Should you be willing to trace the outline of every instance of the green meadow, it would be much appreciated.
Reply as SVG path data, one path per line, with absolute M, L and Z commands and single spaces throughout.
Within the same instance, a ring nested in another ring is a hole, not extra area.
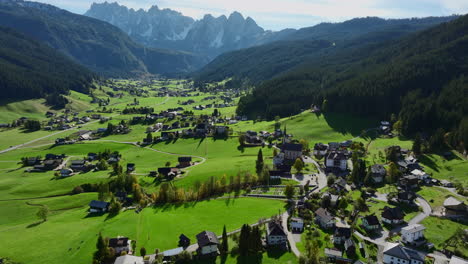
M 148 208 L 138 214 L 133 211 L 126 211 L 112 218 L 106 216 L 88 217 L 86 211 L 89 200 L 95 198 L 93 194 L 79 194 L 81 195 L 26 201 L 14 201 L 0 202 L 0 212 L 2 216 L 0 223 L 0 233 L 3 240 L 8 241 L 7 246 L 0 249 L 0 255 L 12 258 L 23 263 L 67 263 L 74 264 L 89 263 L 92 257 L 92 253 L 95 249 L 96 239 L 100 231 L 104 236 L 113 237 L 124 235 L 137 241 L 137 248 L 144 247 L 152 253 L 155 249 L 165 250 L 177 247 L 178 237 L 182 233 L 188 236 L 194 244 L 196 234 L 204 230 L 210 230 L 220 235 L 224 225 L 230 230 L 235 230 L 245 223 L 252 224 L 262 218 L 266 218 L 285 210 L 282 202 L 273 200 L 241 198 L 237 199 L 221 199 L 187 204 Z M 53 212 L 46 222 L 38 222 L 35 216 L 38 206 L 28 205 L 29 202 L 36 204 L 46 204 Z M 34 250 L 25 250 L 26 245 L 35 245 Z

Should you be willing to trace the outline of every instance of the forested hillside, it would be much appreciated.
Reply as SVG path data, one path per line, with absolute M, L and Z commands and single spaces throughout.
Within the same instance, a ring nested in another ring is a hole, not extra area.
M 467 137 L 461 133 L 466 127 L 468 108 L 468 82 L 465 76 L 468 71 L 468 15 L 453 21 L 384 45 L 371 45 L 352 52 L 343 51 L 337 54 L 303 65 L 284 75 L 263 84 L 250 95 L 241 99 L 238 109 L 238 114 L 259 115 L 271 118 L 277 115 L 284 116 L 297 113 L 313 104 L 321 105 L 326 100 L 326 111 L 347 112 L 362 115 L 389 118 L 392 113 L 399 115 L 403 133 L 410 134 L 418 132 L 432 132 L 439 128 L 452 131 L 458 131 L 458 137 Z
M 193 70 L 205 62 L 200 58 L 192 54 L 166 50 L 146 48 L 132 41 L 124 32 L 108 23 L 84 16 L 74 14 L 49 5 L 34 2 L 7 0 L 1 0 L 0 5 L 0 25 L 13 28 L 37 40 L 45 43 L 69 56 L 81 64 L 96 72 L 109 76 L 122 77 L 150 73 L 155 74 L 185 72 Z
M 75 63 L 70 59 L 46 45 L 33 40 L 9 28 L 0 27 L 0 87 L 2 94 L 1 99 L 23 99 L 43 97 L 47 94 L 52 94 L 65 93 L 69 90 L 74 90 L 86 93 L 95 75 L 85 68 Z
M 353 19 L 342 23 L 323 23 L 313 27 L 301 29 L 284 37 L 283 41 L 276 42 L 223 54 L 193 75 L 199 81 L 219 81 L 231 77 L 248 81 L 253 84 L 257 84 L 262 81 L 270 79 L 301 64 L 306 62 L 320 60 L 324 55 L 329 56 L 343 50 L 347 51 L 370 44 L 382 43 L 418 31 L 455 19 L 457 17 L 444 17 L 416 19 L 391 19 L 387 20 L 373 17 Z

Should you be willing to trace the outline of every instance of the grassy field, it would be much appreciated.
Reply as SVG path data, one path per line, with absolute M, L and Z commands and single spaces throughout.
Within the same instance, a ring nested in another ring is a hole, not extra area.
M 468 226 L 463 224 L 454 222 L 450 220 L 433 217 L 431 216 L 422 221 L 422 223 L 426 228 L 425 232 L 424 234 L 427 240 L 435 245 L 436 249 L 443 249 L 444 247 L 443 243 L 450 239 L 456 232 L 458 228 L 464 229 L 468 229 Z M 453 251 L 458 249 L 466 258 L 468 255 L 468 248 L 465 243 L 455 244 L 448 248 Z
M 467 199 L 461 196 L 454 194 L 451 192 L 445 189 L 438 187 L 429 187 L 423 186 L 419 192 L 418 190 L 418 194 L 428 201 L 432 208 L 436 208 L 437 207 L 442 206 L 445 199 L 451 196 L 455 198 L 466 202 L 468 200 Z
M 27 100 L 15 102 L 7 102 L 0 104 L 0 123 L 10 123 L 15 120 L 21 117 L 25 117 L 35 119 L 45 119 L 45 113 L 51 109 L 43 103 L 45 103 L 45 99 L 34 99 L 32 100 Z
M 250 199 L 246 198 L 217 200 L 174 206 L 148 208 L 137 214 L 132 211 L 124 212 L 113 218 L 109 218 L 105 216 L 95 217 L 87 217 L 85 206 L 90 198 L 90 194 L 82 194 L 77 196 L 71 196 L 60 198 L 42 199 L 30 201 L 36 204 L 46 204 L 54 211 L 49 220 L 43 223 L 37 221 L 35 214 L 37 207 L 27 205 L 25 201 L 5 202 L 0 202 L 0 209 L 2 216 L 9 216 L 13 218 L 2 218 L 0 225 L 0 236 L 9 243 L 0 249 L 0 255 L 12 258 L 23 263 L 89 263 L 96 243 L 97 234 L 101 232 L 106 236 L 113 237 L 120 235 L 125 235 L 137 241 L 137 248 L 144 247 L 152 252 L 156 248 L 164 250 L 176 247 L 179 235 L 183 233 L 194 241 L 197 233 L 207 229 L 220 234 L 224 225 L 230 230 L 238 229 L 244 223 L 255 223 L 261 218 L 271 216 L 283 209 L 284 203 L 277 201 L 262 199 Z M 35 250 L 24 250 L 26 245 L 35 245 Z
M 137 250 L 144 246 L 150 253 L 156 248 L 164 250 L 176 247 L 179 235 L 183 233 L 195 241 L 195 235 L 205 229 L 221 234 L 223 224 L 230 231 L 238 228 L 245 223 L 253 223 L 284 211 L 284 202 L 251 198 L 230 199 L 226 194 L 222 199 L 187 204 L 148 208 L 138 214 L 133 211 L 126 211 L 113 218 L 106 216 L 88 217 L 86 211 L 89 201 L 97 198 L 97 193 L 88 193 L 72 196 L 67 195 L 73 188 L 84 183 L 99 183 L 111 180 L 110 171 L 93 172 L 78 174 L 66 179 L 55 179 L 54 172 L 28 173 L 18 163 L 22 157 L 52 154 L 66 154 L 71 160 L 84 158 L 89 152 L 98 152 L 106 150 L 119 151 L 122 155 L 121 166 L 134 162 L 139 182 L 148 194 L 160 188 L 147 174 L 168 163 L 175 167 L 179 156 L 192 156 L 197 165 L 186 169 L 182 176 L 174 180 L 173 184 L 178 187 L 190 188 L 213 177 L 219 178 L 225 175 L 229 178 L 242 173 L 254 173 L 257 154 L 261 147 L 243 148 L 239 146 L 237 135 L 248 130 L 274 132 L 275 121 L 243 121 L 231 126 L 235 135 L 225 140 L 209 138 L 201 139 L 179 139 L 173 142 L 163 142 L 143 148 L 130 143 L 141 142 L 146 136 L 147 125 L 133 125 L 129 134 L 108 136 L 96 141 L 53 147 L 52 144 L 56 138 L 68 136 L 80 129 L 94 130 L 108 125 L 96 122 L 87 124 L 74 130 L 61 133 L 42 131 L 26 133 L 20 129 L 15 129 L 0 131 L 0 150 L 34 140 L 38 141 L 23 147 L 0 155 L 0 238 L 9 243 L 0 249 L 0 257 L 6 256 L 23 263 L 89 263 L 94 250 L 97 234 L 101 232 L 108 237 L 123 235 L 137 241 Z M 312 147 L 315 143 L 339 142 L 352 139 L 368 144 L 368 162 L 381 163 L 379 155 L 388 145 L 398 145 L 410 149 L 412 142 L 404 138 L 382 139 L 360 138 L 362 131 L 378 126 L 378 121 L 349 115 L 329 113 L 318 116 L 307 111 L 296 116 L 280 119 L 281 129 L 285 129 L 297 139 L 307 139 Z M 119 113 L 136 99 L 140 102 L 137 107 L 153 107 L 156 112 L 179 107 L 189 110 L 196 106 L 222 102 L 219 98 L 223 91 L 216 94 L 191 92 L 188 97 L 155 97 L 162 87 L 181 91 L 183 84 L 178 80 L 161 81 L 138 88 L 144 94 L 137 97 L 131 87 L 139 81 L 117 80 L 116 85 L 128 89 L 115 91 L 105 85 L 100 89 L 92 91 L 95 97 L 110 101 L 106 109 L 113 109 L 113 113 L 102 114 L 112 118 L 111 123 L 115 124 L 139 115 L 124 115 Z M 448 161 L 437 155 L 426 155 L 420 159 L 427 171 L 440 179 L 454 179 L 467 183 L 468 163 L 460 157 Z M 0 123 L 9 122 L 22 116 L 45 121 L 45 112 L 50 110 L 42 100 L 27 100 L 13 103 L 7 102 L 0 106 Z M 78 112 L 80 116 L 89 115 L 86 110 L 98 111 L 103 108 L 91 103 L 92 97 L 72 91 L 67 97 L 70 102 L 66 108 Z M 261 262 L 266 264 L 297 263 L 297 259 L 289 252 L 267 252 L 261 256 Z M 442 189 L 423 189 L 419 193 L 440 205 L 447 193 Z M 43 223 L 37 221 L 36 213 L 39 205 L 46 205 L 52 210 L 49 220 Z M 215 263 L 258 263 L 258 259 L 241 259 L 236 256 L 229 256 L 224 260 L 218 259 Z M 369 203 L 370 212 L 379 216 L 386 203 L 377 201 Z M 264 146 L 262 150 L 265 164 L 271 165 L 273 149 Z M 320 247 L 333 247 L 327 239 L 329 234 L 319 231 Z M 218 109 L 222 116 L 229 117 L 235 115 L 235 106 Z M 407 221 L 419 212 L 405 207 Z M 195 115 L 206 114 L 211 115 L 214 108 L 198 111 L 193 110 Z M 360 191 L 354 191 L 349 197 L 354 200 L 360 196 Z M 195 104 L 184 106 L 179 103 L 193 99 Z M 380 193 L 389 193 L 393 188 L 379 188 Z M 303 252 L 306 234 L 298 246 Z M 203 100 L 212 95 L 219 97 L 213 100 Z M 311 166 L 307 171 L 315 173 L 315 167 Z M 434 234 L 434 241 L 443 240 Z M 285 180 L 282 184 L 298 182 Z M 119 98 L 116 93 L 122 93 L 123 97 Z M 34 245 L 35 249 L 31 250 L 28 245 Z M 235 105 L 239 98 L 234 98 Z
M 464 186 L 468 185 L 468 161 L 452 150 L 453 156 L 454 157 L 448 160 L 441 156 L 436 154 L 425 155 L 420 158 L 421 163 L 423 164 L 427 173 L 431 174 L 434 178 L 442 180 L 443 179 L 453 181 L 460 181 Z

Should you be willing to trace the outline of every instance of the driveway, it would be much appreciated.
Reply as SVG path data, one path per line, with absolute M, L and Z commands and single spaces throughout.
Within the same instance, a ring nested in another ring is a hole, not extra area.
M 418 224 L 421 222 L 431 214 L 432 210 L 432 209 L 429 203 L 424 199 L 420 197 L 419 196 L 416 200 L 416 204 L 418 204 L 423 210 L 423 212 L 419 213 L 416 217 L 412 218 L 408 223 L 410 225 L 414 224 Z
M 295 257 L 299 257 L 301 254 L 296 245 L 297 234 L 293 234 L 293 233 L 289 231 L 288 227 L 287 220 L 289 216 L 289 211 L 287 211 L 281 215 L 282 219 L 282 223 L 284 231 L 287 233 L 288 240 L 291 248 L 291 251 L 297 256 Z M 299 236 L 299 240 L 300 242 L 300 238 Z
M 315 183 L 318 187 L 317 191 L 319 191 L 324 188 L 327 187 L 327 178 L 325 173 L 317 162 L 311 158 L 307 156 L 303 156 L 303 159 L 305 163 L 313 164 L 317 169 L 318 170 L 318 174 L 317 172 L 315 178 L 316 179 Z M 312 180 L 311 183 L 314 183 Z

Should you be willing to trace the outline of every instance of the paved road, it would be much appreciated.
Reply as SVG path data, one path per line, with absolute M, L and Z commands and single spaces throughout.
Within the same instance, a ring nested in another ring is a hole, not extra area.
M 291 251 L 296 255 L 294 256 L 299 257 L 301 254 L 296 245 L 296 241 L 295 236 L 292 232 L 289 231 L 288 227 L 287 220 L 289 216 L 289 211 L 287 211 L 281 215 L 283 228 L 284 230 L 287 234 L 288 239 L 291 249 Z
M 431 206 L 430 205 L 426 200 L 421 197 L 417 197 L 416 202 L 423 210 L 423 212 L 419 213 L 416 217 L 412 218 L 408 223 L 408 225 L 417 224 L 418 224 L 421 222 L 431 214 L 432 210 Z
M 316 181 L 315 183 L 318 187 L 317 191 L 319 191 L 324 188 L 327 187 L 327 178 L 325 173 L 317 162 L 311 158 L 307 156 L 304 156 L 303 159 L 305 163 L 313 164 L 316 168 L 317 168 L 318 172 L 316 175 Z M 313 184 L 313 182 L 310 183 Z
M 78 126 L 66 130 L 62 130 L 45 136 L 37 138 L 28 142 L 17 145 L 0 151 L 0 154 L 8 152 L 25 146 L 44 139 L 58 135 L 67 132 L 78 129 Z M 82 128 L 88 125 L 96 123 L 100 121 L 101 120 L 96 120 L 79 126 Z M 167 98 L 162 102 L 154 105 L 156 106 L 161 105 L 166 103 L 170 98 L 168 95 Z M 117 116 L 121 114 L 115 114 L 117 115 L 112 115 L 111 118 L 112 118 Z

